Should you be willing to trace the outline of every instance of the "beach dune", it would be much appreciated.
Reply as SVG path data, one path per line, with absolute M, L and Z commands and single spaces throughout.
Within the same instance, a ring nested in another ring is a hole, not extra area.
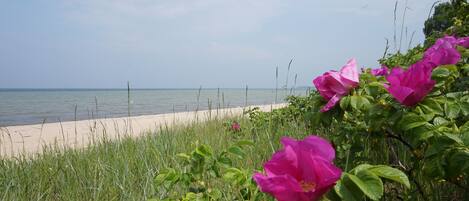
M 197 111 L 137 116 L 117 118 L 95 119 L 63 122 L 28 125 L 0 127 L 0 154 L 2 158 L 17 157 L 22 155 L 31 156 L 37 153 L 42 153 L 45 147 L 54 147 L 63 149 L 72 148 L 84 148 L 98 140 L 117 140 L 122 137 L 138 137 L 150 132 L 156 132 L 160 128 L 168 126 L 181 125 L 197 122 L 201 122 L 216 118 L 220 118 L 243 115 L 243 111 L 256 107 L 259 107 L 261 111 L 268 111 L 286 106 L 286 104 L 276 104 L 272 105 L 262 105 L 212 110 Z

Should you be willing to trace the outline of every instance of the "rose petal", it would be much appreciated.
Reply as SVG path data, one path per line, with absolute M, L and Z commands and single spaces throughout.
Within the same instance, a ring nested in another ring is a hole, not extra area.
M 333 108 L 340 100 L 342 96 L 337 94 L 333 96 L 323 108 L 321 108 L 320 112 L 326 112 Z

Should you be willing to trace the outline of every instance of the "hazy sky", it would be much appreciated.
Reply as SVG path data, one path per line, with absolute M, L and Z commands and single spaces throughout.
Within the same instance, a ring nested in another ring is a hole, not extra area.
M 275 87 L 275 67 L 279 66 L 281 83 L 285 82 L 287 63 L 293 58 L 290 80 L 298 73 L 297 85 L 310 86 L 313 78 L 330 69 L 339 69 L 349 58 L 356 57 L 360 66 L 375 67 L 385 48 L 385 38 L 390 39 L 392 49 L 394 0 L 289 0 L 132 0 L 31 0 L 20 1 L 0 0 L 0 88 L 125 88 L 127 80 L 136 88 L 196 88 L 201 85 L 205 87 Z M 408 0 L 405 26 L 408 30 L 407 38 L 404 30 L 401 48 L 407 49 L 411 33 L 415 31 L 413 45 L 423 41 L 422 29 L 434 0 Z M 399 1 L 397 31 L 399 36 L 405 0 Z

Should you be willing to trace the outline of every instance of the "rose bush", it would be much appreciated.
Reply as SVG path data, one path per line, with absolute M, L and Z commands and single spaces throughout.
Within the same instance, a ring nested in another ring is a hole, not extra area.
M 357 178 L 348 174 L 358 175 L 378 189 L 380 184 L 362 170 L 360 165 L 367 162 L 386 164 L 401 170 L 410 177 L 410 190 L 393 186 L 394 193 L 386 195 L 396 199 L 424 200 L 441 199 L 448 197 L 458 200 L 468 196 L 469 182 L 467 177 L 469 172 L 469 82 L 462 82 L 469 79 L 469 51 L 467 47 L 467 37 L 460 38 L 447 36 L 426 50 L 419 47 L 409 51 L 408 55 L 390 56 L 381 61 L 383 65 L 391 66 L 390 73 L 385 73 L 383 69 L 365 70 L 359 76 L 358 83 L 351 88 L 341 83 L 340 71 L 329 71 L 313 80 L 318 92 L 313 91 L 305 97 L 290 97 L 290 106 L 273 112 L 269 118 L 279 125 L 288 124 L 293 120 L 306 123 L 307 132 L 314 133 L 322 132 L 336 147 L 336 163 L 344 172 L 334 191 L 339 199 L 347 199 L 351 196 L 358 200 L 365 196 L 371 199 L 378 199 L 384 192 L 375 191 L 372 193 L 362 189 L 362 195 L 353 195 L 363 183 L 356 183 Z M 253 117 L 250 121 L 257 122 L 264 115 L 260 113 Z M 325 195 L 330 199 L 334 198 L 329 193 Z M 281 114 L 282 118 L 277 118 L 276 114 Z M 340 99 L 334 100 L 334 95 Z M 346 171 L 357 166 L 354 170 Z

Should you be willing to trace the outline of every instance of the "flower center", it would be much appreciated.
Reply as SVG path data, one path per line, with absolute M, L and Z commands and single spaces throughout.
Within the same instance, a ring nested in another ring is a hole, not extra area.
M 314 190 L 316 186 L 316 183 L 312 182 L 308 182 L 302 181 L 301 180 L 300 185 L 304 192 L 309 192 Z

